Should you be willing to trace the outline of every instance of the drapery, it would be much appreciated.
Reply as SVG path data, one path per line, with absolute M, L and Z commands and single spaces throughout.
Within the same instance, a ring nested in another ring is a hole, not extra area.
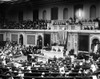
M 67 48 L 69 52 L 72 48 L 73 49 L 75 50 L 76 53 L 78 49 L 78 34 L 74 33 L 69 33 L 66 31 L 61 31 L 57 32 L 51 33 L 51 43 L 54 44 L 55 43 L 59 45 L 65 45 L 66 44 L 66 40 L 67 42 Z M 68 35 L 67 36 L 67 34 L 68 34 Z M 69 40 L 67 40 L 67 39 L 68 39 Z
M 51 42 L 52 44 L 56 43 L 60 45 L 64 45 L 66 43 L 67 35 L 67 31 L 58 31 L 60 32 L 52 33 L 51 36 Z
M 58 35 L 59 44 L 64 45 L 66 43 L 67 37 L 67 32 L 65 31 L 60 31 L 59 30 Z

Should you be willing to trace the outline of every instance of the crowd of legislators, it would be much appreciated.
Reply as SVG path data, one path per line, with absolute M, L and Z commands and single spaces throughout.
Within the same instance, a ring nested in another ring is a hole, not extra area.
M 30 73 L 32 77 L 36 77 L 36 75 L 38 75 L 37 77 L 42 77 L 40 78 L 45 77 L 74 77 L 78 76 L 81 77 L 85 76 L 90 77 L 88 76 L 93 76 L 93 74 L 97 73 L 98 70 L 99 72 L 100 66 L 100 54 L 96 53 L 89 53 L 81 52 L 76 55 L 75 53 L 74 55 L 74 49 L 70 50 L 67 55 L 65 53 L 62 59 L 61 57 L 57 59 L 55 55 L 53 58 L 49 58 L 44 64 L 41 60 L 41 62 L 38 61 L 38 56 L 31 57 L 30 54 L 35 55 L 39 55 L 43 56 L 43 55 L 40 50 L 36 47 L 30 46 L 26 47 L 25 45 L 21 45 L 14 42 L 13 43 L 7 42 L 5 46 L 4 47 L 0 47 L 0 62 L 1 60 L 0 67 L 0 72 L 3 72 L 1 73 L 0 74 L 4 73 L 2 69 L 6 68 L 10 71 L 6 71 L 9 73 L 4 72 L 5 77 L 6 76 L 8 75 L 12 76 L 11 74 L 13 74 L 13 76 L 29 77 L 30 77 Z M 22 56 L 27 56 L 27 60 L 23 61 L 24 60 L 14 61 L 15 58 L 20 57 Z M 27 72 L 28 74 L 28 75 L 26 74 Z M 13 73 L 18 73 L 16 74 Z M 42 69 L 42 73 L 41 71 Z
M 61 19 L 61 23 L 58 19 L 59 22 L 58 23 L 56 19 L 52 24 L 52 20 L 45 20 L 41 19 L 30 21 L 32 20 L 25 20 L 17 22 L 15 21 L 1 20 L 0 21 L 0 29 L 47 29 L 48 28 L 48 24 L 57 25 L 76 25 L 74 24 L 78 25 L 77 24 L 83 25 L 83 23 L 87 23 L 90 22 L 88 23 L 97 22 L 100 24 L 100 19 L 98 18 L 92 20 L 90 19 L 88 20 L 84 19 L 86 20 L 81 20 L 72 18 L 68 18 L 70 19 L 64 20 L 62 21 Z M 85 26 L 84 30 L 93 30 L 93 28 L 91 27 Z M 100 29 L 100 27 L 99 27 L 95 29 Z

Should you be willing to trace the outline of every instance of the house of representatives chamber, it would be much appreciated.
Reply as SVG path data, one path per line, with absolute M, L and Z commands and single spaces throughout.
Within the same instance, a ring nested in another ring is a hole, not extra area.
M 14 0 L 10 2 L 5 1 L 1 1 L 0 6 L 0 16 L 1 20 L 0 27 L 0 41 L 7 41 L 7 40 L 11 41 L 15 41 L 18 43 L 22 43 L 25 45 L 31 45 L 35 46 L 38 45 L 39 36 L 41 38 L 42 42 L 42 47 L 47 46 L 48 43 L 51 47 L 53 44 L 64 45 L 67 39 L 67 44 L 68 50 L 73 49 L 75 49 L 76 53 L 78 51 L 91 51 L 91 44 L 96 40 L 100 41 L 99 34 L 99 22 L 100 10 L 99 1 L 93 1 L 95 0 L 90 1 L 80 0 L 75 1 L 71 0 L 70 1 L 64 0 L 44 1 L 14 1 Z M 20 38 L 22 38 L 22 42 L 20 42 Z M 83 41 L 85 42 L 82 42 Z
M 25 71 L 24 76 L 23 78 L 26 79 L 31 79 L 46 78 L 44 79 L 52 78 L 56 77 L 56 79 L 60 78 L 63 79 L 86 79 L 84 78 L 91 79 L 99 79 L 100 77 L 99 75 L 93 76 L 95 73 L 96 75 L 98 70 L 99 72 L 100 62 L 100 57 L 99 59 L 100 53 L 100 1 L 98 0 L 0 0 L 0 53 L 1 51 L 0 58 L 4 67 L 9 69 L 8 66 L 7 60 L 9 60 L 10 64 L 11 65 L 12 61 L 16 62 L 18 66 L 18 67 L 15 68 L 16 72 L 22 70 L 19 74 L 19 75 L 12 74 L 15 76 L 13 77 L 11 72 L 5 73 L 6 75 L 10 76 L 9 78 L 11 79 L 11 75 L 14 79 L 19 79 L 20 75 L 22 79 L 23 74 L 22 71 L 24 71 Z M 20 61 L 20 66 L 18 61 L 17 63 L 16 61 L 18 59 L 14 60 L 18 55 L 18 57 L 23 56 L 28 56 L 26 60 Z M 93 66 L 93 70 L 89 68 L 84 64 L 89 64 L 90 66 L 95 65 L 96 67 Z M 29 65 L 30 67 L 30 62 L 33 69 L 31 73 L 27 70 L 31 71 L 28 68 Z M 72 56 L 69 55 L 74 55 L 74 56 L 76 60 L 74 61 Z M 25 65 L 23 70 L 21 62 Z M 43 68 L 42 70 L 38 71 L 40 69 L 39 68 Z M 17 65 L 13 63 L 14 67 Z M 81 66 L 78 64 L 82 62 Z M 71 62 L 66 60 L 70 60 L 71 57 Z M 2 78 L 8 78 L 3 76 Z M 38 69 L 37 71 L 37 66 L 39 66 Z M 11 70 L 13 68 L 10 66 Z M 27 63 L 27 67 L 25 63 Z M 25 66 L 26 67 L 26 71 L 25 70 Z M 2 70 L 1 68 L 2 72 L 5 72 Z M 34 76 L 33 78 L 33 74 L 34 72 Z M 72 75 L 70 74 L 74 74 L 74 76 Z M 63 71 L 59 70 L 62 69 Z M 39 74 L 35 73 L 38 72 Z M 39 65 L 37 65 L 38 62 Z M 73 72 L 75 73 L 70 73 Z

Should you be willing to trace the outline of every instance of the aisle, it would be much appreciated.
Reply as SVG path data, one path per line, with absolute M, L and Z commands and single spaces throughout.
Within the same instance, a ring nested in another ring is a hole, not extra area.
M 27 60 L 27 56 L 23 56 L 25 55 L 12 59 L 15 61 L 19 61 L 22 60 L 23 61 Z

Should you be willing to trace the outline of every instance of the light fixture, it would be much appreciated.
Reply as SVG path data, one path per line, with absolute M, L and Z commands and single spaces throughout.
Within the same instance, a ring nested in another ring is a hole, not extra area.
M 80 20 L 84 18 L 84 13 L 82 9 L 79 9 L 77 10 L 75 16 L 76 14 L 76 18 L 80 19 Z

